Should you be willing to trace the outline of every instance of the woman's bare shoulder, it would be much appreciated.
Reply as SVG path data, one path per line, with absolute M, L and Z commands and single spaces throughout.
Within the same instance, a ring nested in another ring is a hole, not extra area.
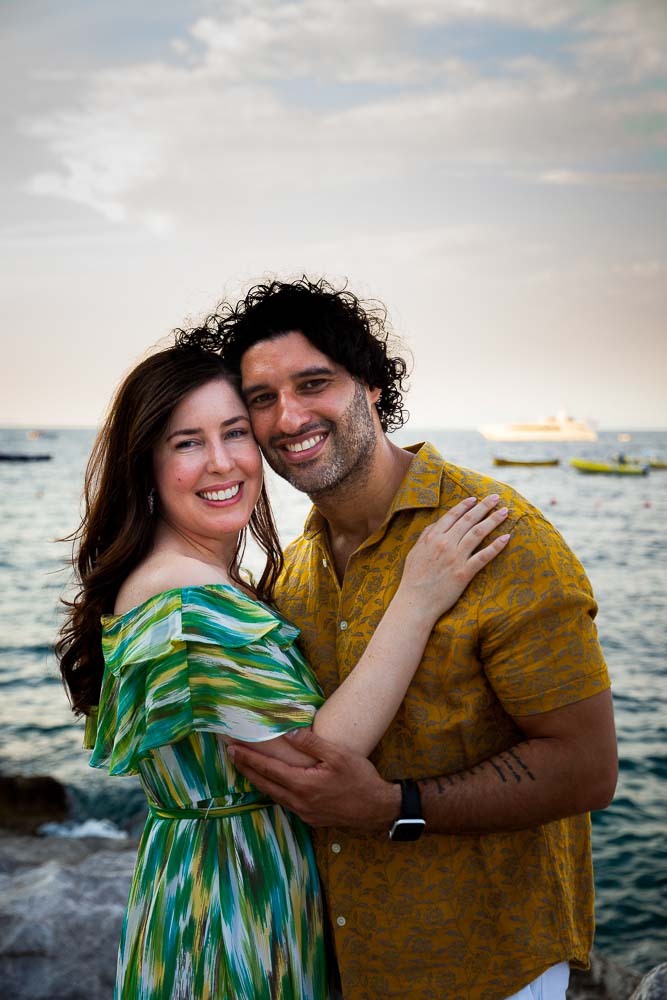
M 122 615 L 155 596 L 168 590 L 216 584 L 229 584 L 229 579 L 222 569 L 200 560 L 177 553 L 161 552 L 150 556 L 131 573 L 122 584 L 117 595 L 114 610 L 114 615 Z

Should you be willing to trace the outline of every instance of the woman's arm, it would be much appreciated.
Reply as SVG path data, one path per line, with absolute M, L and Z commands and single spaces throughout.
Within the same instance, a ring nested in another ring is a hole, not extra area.
M 399 587 L 361 658 L 351 673 L 316 713 L 312 728 L 317 735 L 366 756 L 372 751 L 394 718 L 420 662 L 431 631 L 439 618 L 454 605 L 472 578 L 505 547 L 510 535 L 502 535 L 480 551 L 477 546 L 507 517 L 507 509 L 494 510 L 500 498 L 495 494 L 478 503 L 472 497 L 460 503 L 424 531 L 408 555 Z M 253 744 L 253 748 L 291 764 L 310 766 L 314 761 L 293 747 L 288 736 Z

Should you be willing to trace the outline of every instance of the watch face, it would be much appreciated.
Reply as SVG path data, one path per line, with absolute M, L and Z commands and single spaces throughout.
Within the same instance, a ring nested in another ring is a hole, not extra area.
M 392 841 L 402 842 L 413 841 L 419 839 L 426 825 L 425 820 L 420 818 L 406 819 L 402 818 L 395 821 L 388 835 Z

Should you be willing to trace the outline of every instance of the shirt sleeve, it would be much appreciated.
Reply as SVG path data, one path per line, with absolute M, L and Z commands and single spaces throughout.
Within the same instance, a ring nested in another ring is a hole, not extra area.
M 516 716 L 542 713 L 585 699 L 609 687 L 609 677 L 594 623 L 597 607 L 590 584 L 582 567 L 557 530 L 537 512 L 529 512 L 520 518 L 513 529 L 510 543 L 502 558 L 491 563 L 480 612 L 480 654 L 488 680 L 507 713 Z

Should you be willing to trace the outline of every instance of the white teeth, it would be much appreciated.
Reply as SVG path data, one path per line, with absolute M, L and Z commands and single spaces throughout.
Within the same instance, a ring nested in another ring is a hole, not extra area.
M 307 439 L 302 442 L 291 444 L 286 444 L 285 446 L 286 450 L 292 453 L 299 453 L 311 448 L 324 439 L 324 435 L 317 435 L 317 436 Z
M 239 492 L 240 484 L 237 484 L 225 490 L 209 491 L 201 491 L 200 496 L 207 500 L 218 501 L 227 500 L 232 498 Z

